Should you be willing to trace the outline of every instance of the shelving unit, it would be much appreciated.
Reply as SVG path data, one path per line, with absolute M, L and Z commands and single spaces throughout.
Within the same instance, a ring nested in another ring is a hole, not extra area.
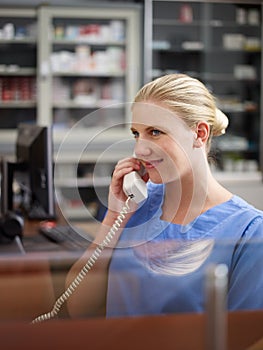
M 109 159 L 100 162 L 99 158 L 111 144 L 128 137 L 129 107 L 126 103 L 131 101 L 140 84 L 139 68 L 140 64 L 140 20 L 138 8 L 123 9 L 109 8 L 105 12 L 100 8 L 89 8 L 89 10 L 66 8 L 43 7 L 40 12 L 40 28 L 50 28 L 48 37 L 40 30 L 40 41 L 39 60 L 40 74 L 39 87 L 41 95 L 46 97 L 39 102 L 39 120 L 48 120 L 53 126 L 55 143 L 59 144 L 64 140 L 63 147 L 59 149 L 58 171 L 56 181 L 56 187 L 59 191 L 60 201 L 64 215 L 71 219 L 86 219 L 90 216 L 94 216 L 100 202 L 106 204 L 110 176 L 114 159 L 119 159 L 119 153 L 111 154 Z M 79 171 L 79 167 L 89 169 L 97 163 L 103 169 L 96 179 L 91 177 L 92 171 Z M 65 133 L 73 125 L 69 141 L 64 139 Z M 83 148 L 88 147 L 91 141 L 93 146 L 82 156 Z
M 87 123 L 85 130 L 78 130 L 78 138 L 80 131 L 85 132 L 85 138 L 89 133 L 94 134 L 94 127 L 98 130 L 117 124 L 125 124 L 129 119 L 129 115 L 127 115 L 125 103 L 131 101 L 141 83 L 140 74 L 140 53 L 141 49 L 140 36 L 140 13 L 138 7 L 117 8 L 109 6 L 105 12 L 103 7 L 99 8 L 92 7 L 87 10 L 76 8 L 66 8 L 44 7 L 40 9 L 39 18 L 40 28 L 48 28 L 48 36 L 44 30 L 40 30 L 39 68 L 40 72 L 39 87 L 40 95 L 44 96 L 39 103 L 39 122 L 48 120 L 54 126 L 54 136 L 59 142 L 63 136 L 63 129 L 67 129 L 84 117 Z M 106 107 L 114 112 L 109 117 L 99 118 L 94 121 L 91 114 L 98 109 Z
M 142 27 L 141 8 L 139 4 L 116 5 L 108 3 L 91 3 L 84 7 L 75 6 L 69 7 L 41 6 L 36 9 L 0 9 L 0 30 L 3 29 L 6 36 L 2 38 L 0 31 L 0 77 L 1 89 L 0 108 L 1 112 L 0 131 L 1 155 L 13 155 L 17 124 L 24 121 L 53 126 L 54 156 L 56 164 L 56 185 L 66 216 L 71 219 L 87 218 L 87 211 L 77 205 L 80 193 L 82 203 L 95 207 L 96 193 L 105 200 L 113 163 L 122 155 L 131 154 L 131 146 L 126 143 L 121 150 L 113 146 L 124 139 L 132 139 L 129 129 L 130 113 L 130 103 L 142 82 L 141 73 Z M 3 86 L 8 78 L 11 83 L 15 78 L 16 86 L 25 77 L 34 84 L 34 93 L 29 99 L 3 98 Z M 79 171 L 79 167 L 88 167 L 98 163 L 102 170 L 98 178 L 94 180 Z M 11 36 L 7 33 L 9 28 L 14 32 Z M 35 29 L 32 35 L 33 24 Z M 104 153 L 108 154 L 105 160 Z M 112 152 L 106 152 L 110 148 Z
M 60 204 L 60 209 L 65 217 L 71 220 L 87 220 L 98 216 L 98 212 L 103 206 L 107 206 L 108 189 L 110 184 L 111 177 L 109 175 L 113 170 L 115 164 L 113 162 L 96 164 L 100 168 L 100 172 L 96 174 L 95 167 L 95 163 L 81 163 L 78 164 L 77 169 L 73 169 L 72 164 L 60 164 L 58 170 L 56 171 L 61 172 L 62 176 L 56 176 L 56 184 L 58 200 Z M 67 178 L 64 178 L 63 174 L 68 173 Z
M 230 124 L 226 135 L 217 139 L 216 145 L 222 154 L 220 167 L 226 170 L 231 170 L 257 171 L 260 158 L 260 121 L 261 99 L 260 100 L 261 89 L 261 5 L 250 5 L 250 8 L 237 4 L 230 6 L 226 4 L 219 6 L 219 4 L 213 4 L 208 7 L 207 11 L 214 25 L 207 39 L 208 43 L 208 48 L 205 60 L 205 66 L 212 76 L 205 78 L 206 83 L 210 85 L 216 96 L 218 101 L 218 105 L 229 117 Z M 240 11 L 245 14 L 244 18 L 239 15 Z M 223 71 L 225 80 L 219 76 Z M 217 64 L 215 65 L 215 59 L 217 59 Z
M 15 12 L 7 8 L 1 9 L 0 22 L 0 111 L 1 115 L 0 128 L 5 130 L 5 135 L 9 137 L 11 134 L 13 137 L 12 129 L 16 128 L 17 124 L 24 121 L 37 122 L 36 81 L 37 33 L 37 12 L 33 9 L 17 9 Z
M 181 1 L 145 0 L 146 6 L 145 24 L 146 36 L 152 43 L 151 48 L 148 44 L 146 54 L 151 56 L 144 70 L 148 73 L 145 80 L 150 80 L 164 74 L 179 72 L 186 73 L 203 81 L 216 97 L 218 106 L 227 114 L 230 123 L 226 135 L 214 139 L 214 146 L 217 156 L 217 169 L 232 171 L 238 170 L 251 171 L 263 170 L 263 159 L 260 142 L 262 138 L 262 117 L 261 92 L 262 58 L 261 54 L 262 38 L 261 32 L 262 4 L 258 1 L 227 2 L 211 1 L 191 1 L 187 2 Z
M 141 75 L 142 24 L 141 22 L 141 5 L 114 6 L 113 4 L 92 4 L 84 8 L 78 7 L 65 7 L 41 6 L 37 8 L 19 8 L 15 10 L 11 8 L 1 8 L 0 21 L 0 87 L 1 91 L 0 100 L 1 117 L 0 126 L 0 133 L 7 142 L 3 143 L 4 148 L 10 146 L 9 153 L 13 151 L 12 146 L 15 139 L 15 130 L 18 123 L 24 121 L 53 125 L 55 142 L 59 143 L 63 138 L 65 133 L 76 122 L 84 116 L 100 108 L 111 107 L 116 109 L 118 116 L 116 123 L 124 123 L 129 121 L 130 116 L 125 109 L 125 102 L 131 102 L 138 88 L 142 82 Z M 21 96 L 21 83 L 30 85 L 31 89 L 27 96 Z M 95 121 L 95 126 L 97 130 L 114 123 L 108 120 L 105 124 Z M 95 131 L 88 128 L 84 131 L 91 134 Z

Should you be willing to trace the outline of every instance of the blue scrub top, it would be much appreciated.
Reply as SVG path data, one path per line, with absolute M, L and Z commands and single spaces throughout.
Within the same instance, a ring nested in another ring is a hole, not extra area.
M 150 315 L 185 312 L 203 312 L 205 307 L 205 280 L 207 268 L 210 264 L 225 263 L 229 269 L 228 310 L 257 309 L 263 309 L 263 212 L 256 209 L 238 196 L 234 196 L 228 201 L 210 209 L 185 226 L 169 223 L 161 220 L 164 185 L 148 184 L 148 199 L 137 211 L 129 221 L 121 236 L 112 258 L 109 269 L 107 300 L 107 317 Z

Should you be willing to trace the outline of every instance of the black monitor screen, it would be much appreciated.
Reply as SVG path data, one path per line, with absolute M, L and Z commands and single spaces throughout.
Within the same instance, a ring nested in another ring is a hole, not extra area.
M 20 175 L 20 182 L 21 189 L 24 194 L 24 201 L 23 206 L 27 216 L 32 219 L 41 219 L 54 218 L 55 214 L 54 195 L 53 168 L 53 151 L 52 132 L 50 127 L 36 125 L 34 124 L 20 124 L 18 127 L 18 134 L 16 144 L 16 160 L 18 172 Z

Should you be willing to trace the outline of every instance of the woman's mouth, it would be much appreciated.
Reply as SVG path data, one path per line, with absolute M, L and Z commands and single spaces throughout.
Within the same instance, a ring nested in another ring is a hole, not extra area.
M 145 168 L 148 169 L 152 169 L 157 167 L 163 160 L 164 159 L 160 159 L 158 160 L 144 161 L 143 163 Z

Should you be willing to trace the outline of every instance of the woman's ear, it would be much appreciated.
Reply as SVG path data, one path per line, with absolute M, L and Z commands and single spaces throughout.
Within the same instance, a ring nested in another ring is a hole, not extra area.
M 205 122 L 199 122 L 196 127 L 195 131 L 194 132 L 194 146 L 195 148 L 199 148 L 203 146 L 207 141 L 209 137 L 209 133 L 210 129 L 208 124 Z

